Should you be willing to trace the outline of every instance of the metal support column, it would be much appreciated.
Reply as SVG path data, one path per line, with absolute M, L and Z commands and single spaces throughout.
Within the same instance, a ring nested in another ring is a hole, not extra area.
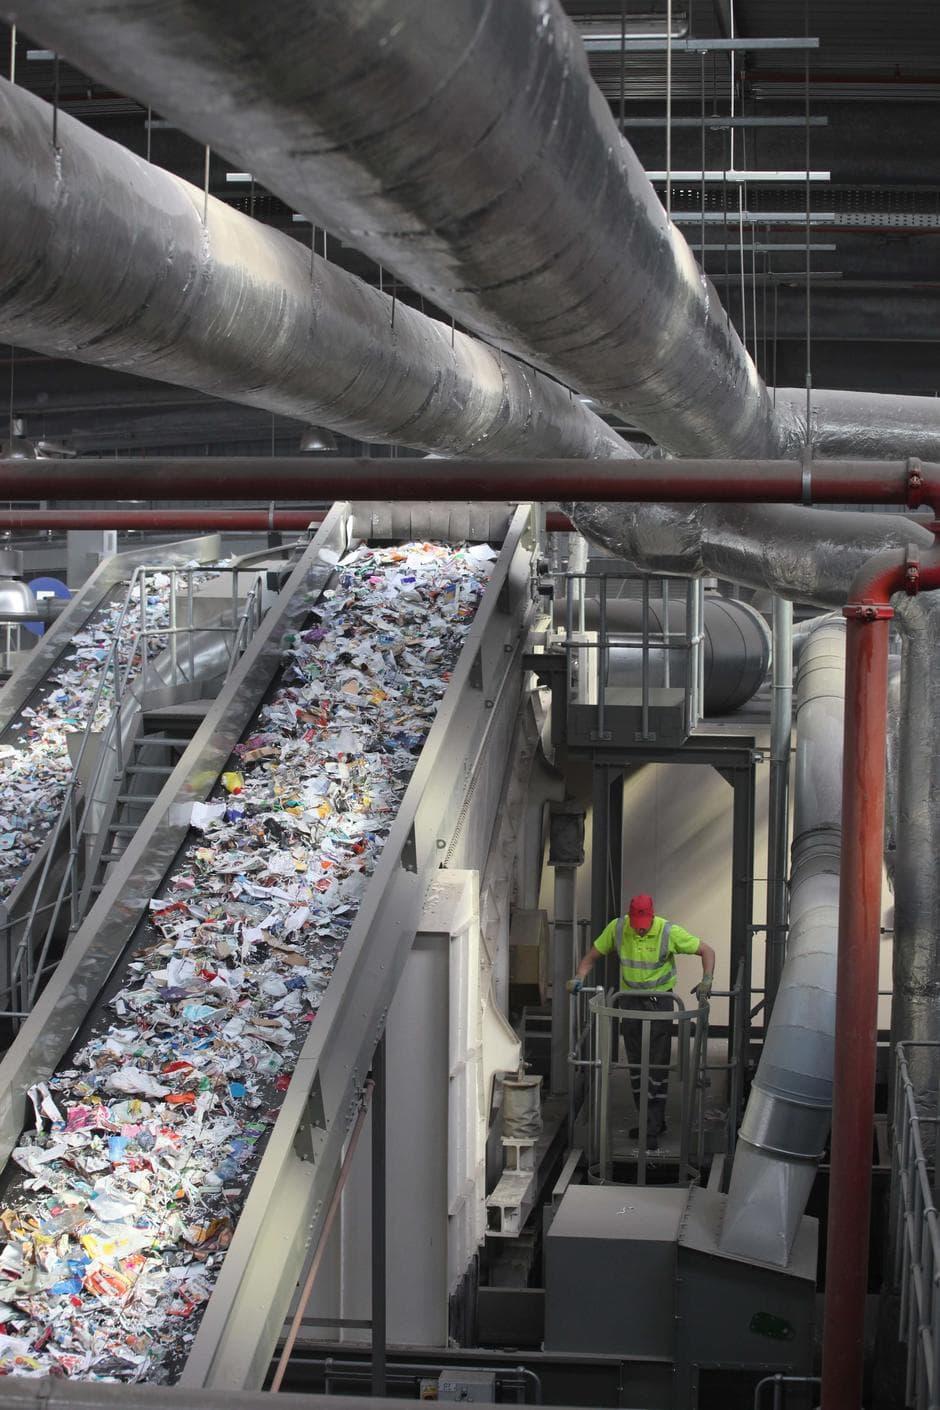
M 734 1031 L 736 1021 L 733 1007 L 729 1014 L 729 1051 L 739 1051 L 742 1064 L 747 1063 L 750 1032 L 750 1000 L 752 981 L 752 961 L 755 797 L 756 791 L 755 766 L 753 759 L 748 766 L 720 771 L 733 788 L 732 877 L 730 950 L 730 972 L 732 976 L 742 974 L 745 1001 L 740 1008 L 741 1034 Z
M 773 652 L 771 718 L 771 748 L 768 813 L 765 985 L 764 1026 L 769 1021 L 785 958 L 788 903 L 789 781 L 792 723 L 793 669 L 793 604 L 776 596 L 773 602 Z
M 372 1067 L 374 1087 L 372 1102 L 372 1310 L 371 1318 L 372 1397 L 384 1397 L 386 1393 L 387 1312 L 386 1197 L 386 1039 L 384 1030 L 375 1048 Z
M 613 916 L 619 914 L 622 904 L 622 841 L 623 771 L 595 761 L 593 774 L 591 923 L 593 940 Z M 608 956 L 603 983 L 606 988 L 620 988 L 616 957 Z

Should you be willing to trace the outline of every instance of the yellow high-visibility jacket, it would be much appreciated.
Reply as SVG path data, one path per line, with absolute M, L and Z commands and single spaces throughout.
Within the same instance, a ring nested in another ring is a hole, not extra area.
M 701 940 L 675 923 L 656 915 L 647 934 L 643 937 L 634 929 L 626 915 L 611 920 L 593 944 L 603 956 L 615 951 L 620 957 L 620 987 L 622 991 L 639 991 L 647 993 L 671 992 L 675 986 L 677 974 L 674 954 L 699 954 Z

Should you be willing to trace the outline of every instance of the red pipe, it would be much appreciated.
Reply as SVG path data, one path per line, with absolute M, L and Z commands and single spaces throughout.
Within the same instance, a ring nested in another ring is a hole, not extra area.
M 114 529 L 165 530 L 228 530 L 252 532 L 256 531 L 305 530 L 309 524 L 320 524 L 326 515 L 324 510 L 232 510 L 211 507 L 203 509 L 120 510 L 74 509 L 34 510 L 0 510 L 0 530 Z
M 856 578 L 844 614 L 847 619 L 842 825 L 832 1138 L 823 1351 L 822 1407 L 826 1410 L 858 1410 L 862 1403 L 864 1311 L 867 1293 L 881 911 L 889 629 L 893 593 L 940 587 L 940 550 L 932 550 L 924 563 L 892 553 L 874 558 Z
M 569 500 L 612 502 L 894 503 L 913 508 L 929 502 L 940 508 L 940 465 L 917 461 L 860 461 L 688 460 L 653 462 L 641 460 L 512 460 L 499 463 L 470 459 L 434 460 L 423 458 L 315 458 L 301 456 L 165 459 L 0 460 L 0 499 L 95 499 L 113 503 L 134 493 L 143 481 L 165 499 L 270 499 L 331 502 L 335 500 L 537 501 L 554 502 Z

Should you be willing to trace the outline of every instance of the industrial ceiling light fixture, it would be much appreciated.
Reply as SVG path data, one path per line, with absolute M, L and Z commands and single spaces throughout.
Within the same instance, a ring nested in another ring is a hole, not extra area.
M 299 448 L 302 453 L 335 453 L 338 449 L 338 445 L 332 432 L 328 429 L 311 425 L 304 429 L 301 435 Z
M 616 25 L 612 25 L 610 18 L 587 17 L 577 23 L 578 30 L 584 40 L 620 46 L 622 29 L 625 37 L 631 40 L 644 39 L 665 39 L 670 36 L 666 10 L 652 10 L 644 12 L 626 13 L 623 17 L 623 22 L 618 18 Z M 671 38 L 683 38 L 689 34 L 689 16 L 687 12 L 673 12 L 671 22 Z

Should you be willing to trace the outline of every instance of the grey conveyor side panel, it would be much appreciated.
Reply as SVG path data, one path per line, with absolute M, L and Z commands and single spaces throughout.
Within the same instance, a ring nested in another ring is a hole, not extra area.
M 27 659 L 12 675 L 0 691 L 0 738 L 20 714 L 69 646 L 75 633 L 80 632 L 118 584 L 128 582 L 137 567 L 157 561 L 169 564 L 210 563 L 221 556 L 221 540 L 219 534 L 209 534 L 157 547 L 152 546 L 113 555 L 102 562 L 72 598 L 60 616 L 48 627 Z

